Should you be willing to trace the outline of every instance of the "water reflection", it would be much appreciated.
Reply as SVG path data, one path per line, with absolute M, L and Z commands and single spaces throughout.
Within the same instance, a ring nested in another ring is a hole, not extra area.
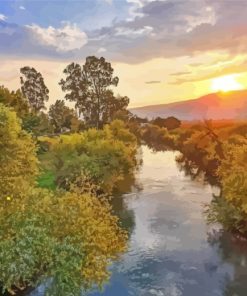
M 135 226 L 135 221 L 134 212 L 133 210 L 128 208 L 126 204 L 125 198 L 129 195 L 132 195 L 137 193 L 141 191 L 142 190 L 142 186 L 137 179 L 135 175 L 129 175 L 119 182 L 117 188 L 114 193 L 111 202 L 113 213 L 119 217 L 120 223 L 122 227 L 128 231 L 129 235 L 130 236 Z M 140 169 L 141 166 L 137 166 L 136 173 L 138 173 Z M 141 157 L 142 153 L 141 149 L 139 152 L 139 157 Z
M 177 164 L 180 171 L 181 169 L 185 174 L 185 175 L 190 177 L 193 180 L 199 179 L 213 186 L 219 186 L 219 180 L 209 172 L 214 171 L 215 171 L 215 165 L 214 163 L 212 167 L 208 166 L 206 172 L 205 170 L 205 166 L 201 165 L 201 160 L 195 162 L 195 160 L 193 161 L 189 160 L 186 156 L 181 153 L 176 157 Z
M 216 248 L 220 257 L 222 262 L 228 262 L 232 266 L 234 266 L 234 271 L 231 277 L 226 278 L 224 284 L 224 296 L 230 296 L 234 295 L 239 296 L 246 296 L 247 292 L 247 282 L 246 284 L 247 276 L 247 256 L 246 252 L 247 248 L 247 241 L 237 239 L 232 236 L 228 233 L 225 232 L 221 229 L 212 231 L 208 235 L 208 241 L 210 245 Z
M 111 202 L 113 207 L 113 213 L 117 215 L 119 218 L 121 226 L 122 227 L 128 231 L 129 235 L 131 235 L 135 226 L 135 222 L 134 211 L 130 209 L 128 209 L 125 203 L 123 196 L 119 195 L 118 195 L 114 197 Z
M 143 147 L 144 164 L 137 180 L 144 185 L 142 190 L 131 194 L 125 195 L 124 200 L 125 205 L 134 215 L 135 225 L 129 243 L 129 252 L 125 254 L 120 262 L 114 266 L 111 280 L 103 293 L 93 293 L 94 296 L 131 295 L 149 296 L 153 295 L 168 296 L 231 296 L 243 296 L 247 288 L 247 284 L 244 279 L 247 279 L 246 273 L 240 272 L 244 280 L 238 274 L 241 264 L 229 258 L 238 258 L 243 256 L 242 263 L 247 259 L 245 249 L 241 255 L 239 250 L 222 238 L 226 236 L 222 231 L 222 236 L 212 236 L 213 230 L 206 225 L 203 214 L 204 204 L 210 202 L 215 189 L 198 178 L 193 181 L 177 166 L 175 159 L 178 153 L 169 151 L 153 153 L 148 147 Z
M 196 153 L 192 153 L 188 152 L 187 154 L 177 153 L 176 160 L 179 170 L 182 170 L 186 176 L 190 176 L 192 180 L 200 179 L 212 185 L 218 186 L 220 181 L 216 179 L 215 173 L 217 169 L 218 165 L 218 161 L 216 159 L 208 160 L 205 165 L 204 158 L 204 152 L 198 149 Z M 174 145 L 167 140 L 159 140 L 147 137 L 145 138 L 145 142 L 149 149 L 155 152 L 159 152 L 172 151 L 175 149 Z

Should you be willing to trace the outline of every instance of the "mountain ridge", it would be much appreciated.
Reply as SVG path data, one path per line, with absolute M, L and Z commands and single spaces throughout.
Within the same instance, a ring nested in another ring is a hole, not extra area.
M 142 117 L 147 117 L 151 119 L 159 116 L 162 117 L 174 116 L 182 120 L 199 120 L 207 118 L 208 119 L 240 119 L 247 118 L 247 89 L 242 90 L 237 90 L 226 92 L 220 92 L 207 94 L 197 98 L 188 100 L 174 102 L 170 103 L 144 106 L 143 107 L 131 108 L 130 111 L 136 115 Z

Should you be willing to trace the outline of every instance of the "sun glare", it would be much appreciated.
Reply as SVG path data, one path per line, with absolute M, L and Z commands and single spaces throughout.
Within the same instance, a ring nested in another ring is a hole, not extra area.
M 221 91 L 225 92 L 233 90 L 238 90 L 243 89 L 243 85 L 242 85 L 237 81 L 236 80 L 236 75 L 229 75 L 227 76 L 219 77 L 212 80 L 212 82 L 211 87 L 212 91 Z

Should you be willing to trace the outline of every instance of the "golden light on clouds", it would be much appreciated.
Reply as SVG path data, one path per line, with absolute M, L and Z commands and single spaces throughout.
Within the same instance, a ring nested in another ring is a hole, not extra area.
M 221 91 L 225 92 L 233 90 L 239 90 L 244 88 L 242 84 L 237 81 L 237 75 L 235 74 L 236 75 L 232 74 L 234 75 L 229 75 L 216 78 L 212 80 L 212 82 L 211 87 L 212 91 Z

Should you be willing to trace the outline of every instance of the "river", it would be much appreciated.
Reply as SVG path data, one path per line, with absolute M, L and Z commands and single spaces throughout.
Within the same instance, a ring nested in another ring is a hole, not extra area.
M 137 186 L 133 186 L 129 193 L 116 197 L 114 201 L 114 206 L 124 224 L 130 230 L 129 248 L 127 253 L 121 256 L 120 260 L 112 266 L 112 278 L 102 292 L 92 292 L 89 296 L 216 296 L 247 296 L 247 251 L 246 243 L 234 241 L 229 234 L 222 232 L 219 225 L 207 226 L 205 217 L 203 213 L 205 204 L 209 203 L 216 189 L 200 180 L 193 180 L 180 169 L 175 160 L 177 152 L 153 152 L 143 145 L 142 150 L 143 163 L 136 177 Z M 41 287 L 29 295 L 34 296 L 43 295 L 43 289 Z

